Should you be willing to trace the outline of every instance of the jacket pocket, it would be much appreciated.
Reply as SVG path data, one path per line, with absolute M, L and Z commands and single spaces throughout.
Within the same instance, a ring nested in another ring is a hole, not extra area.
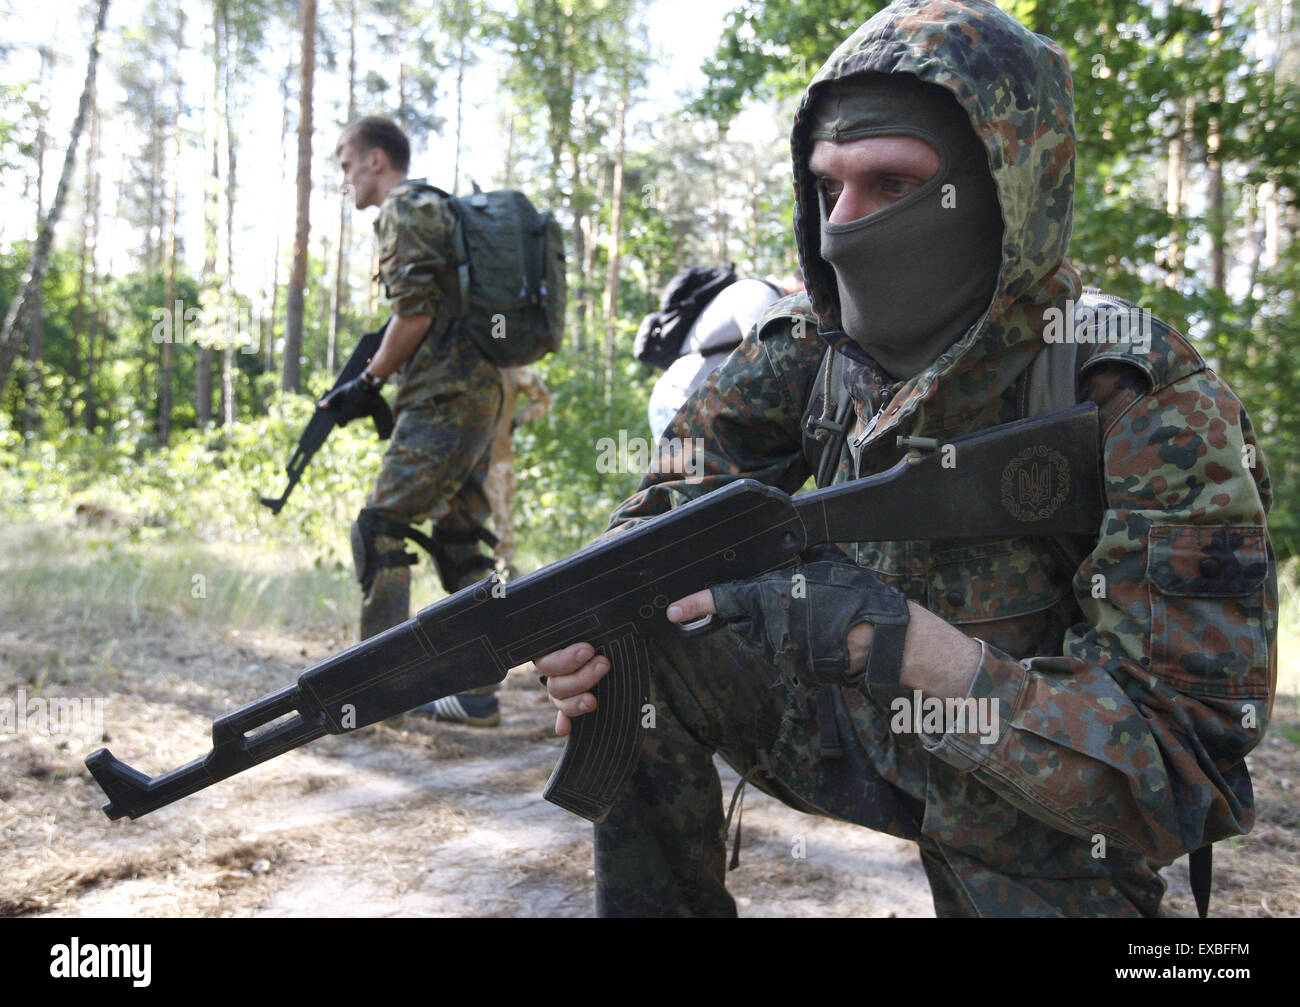
M 1269 563 L 1266 533 L 1261 526 L 1187 526 L 1153 525 L 1148 540 L 1147 576 L 1151 586 L 1151 623 L 1150 656 L 1152 673 L 1180 691 L 1193 695 L 1231 699 L 1268 697 L 1270 690 L 1270 658 L 1265 624 L 1265 594 Z

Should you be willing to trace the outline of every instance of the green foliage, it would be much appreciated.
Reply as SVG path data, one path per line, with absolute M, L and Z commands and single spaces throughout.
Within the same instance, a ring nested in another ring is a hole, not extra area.
M 715 54 L 703 67 L 709 82 L 694 106 L 695 111 L 725 125 L 738 113 L 748 97 L 763 100 L 800 94 L 821 65 L 852 32 L 888 3 L 875 0 L 853 6 L 848 14 L 844 4 L 829 0 L 747 0 L 729 14 Z
M 274 391 L 265 416 L 201 434 L 193 429 L 179 431 L 166 449 L 154 446 L 151 423 L 139 412 L 120 417 L 99 436 L 68 426 L 26 442 L 9 418 L 0 414 L 0 518 L 9 521 L 67 521 L 81 504 L 129 515 L 135 537 L 165 540 L 178 536 L 209 542 L 265 543 L 299 549 L 324 569 L 351 569 L 347 530 L 376 478 L 383 449 L 371 426 L 358 423 L 336 429 L 308 468 L 281 515 L 273 516 L 256 498 L 279 495 L 285 483 L 284 465 L 314 407 L 312 398 Z M 555 403 L 547 418 L 516 433 L 516 470 L 520 489 L 515 516 L 523 552 L 533 566 L 550 562 L 580 548 L 601 533 L 614 506 L 636 489 L 637 473 L 607 475 L 597 471 L 597 439 L 626 430 L 631 437 L 647 436 L 645 413 L 650 377 L 624 350 L 619 357 L 612 404 L 606 405 L 596 361 L 569 350 L 537 364 Z
M 607 474 L 597 471 L 598 441 L 603 437 L 618 438 L 621 429 L 630 437 L 649 436 L 646 412 L 652 376 L 630 356 L 631 337 L 623 338 L 616 359 L 611 404 L 605 405 L 603 380 L 596 355 L 584 356 L 569 348 L 534 365 L 554 397 L 551 410 L 541 421 L 521 427 L 515 434 L 516 472 L 519 489 L 515 513 L 521 548 L 538 566 L 569 554 L 590 542 L 605 529 L 611 510 L 637 488 L 638 473 Z
M 307 471 L 284 511 L 277 518 L 256 501 L 259 495 L 278 495 L 284 484 L 283 466 L 312 410 L 312 399 L 282 393 L 272 400 L 267 417 L 202 434 L 192 429 L 179 433 L 167 448 L 154 448 L 151 427 L 140 414 L 119 419 L 105 436 L 94 436 L 72 427 L 26 445 L 9 420 L 0 417 L 0 507 L 8 519 L 67 520 L 81 503 L 128 514 L 142 537 L 178 534 L 210 541 L 255 542 L 265 540 L 309 548 L 319 564 L 340 564 L 348 555 L 345 532 L 377 473 L 380 450 L 372 430 L 355 424 L 336 430 Z
M 509 12 L 486 12 L 483 25 L 486 40 L 501 43 L 511 57 L 502 83 L 511 96 L 511 105 L 524 114 L 516 120 L 516 127 L 535 125 L 545 132 L 543 144 L 549 157 L 546 201 L 556 208 L 567 202 L 572 209 L 583 206 L 591 195 L 579 191 L 578 179 L 561 177 L 566 154 L 572 158 L 598 145 L 605 131 L 599 115 L 592 115 L 593 107 L 603 106 L 607 117 L 617 95 L 635 96 L 645 77 L 648 59 L 646 40 L 639 36 L 638 13 L 644 5 L 636 0 L 598 0 L 584 3 L 562 0 L 558 2 L 521 4 Z
M 25 82 L 0 84 L 0 177 L 22 166 L 25 160 L 33 156 L 35 149 L 33 136 L 29 135 L 38 111 L 34 103 L 25 97 L 29 84 Z
M 368 73 L 363 83 L 364 88 L 402 127 L 413 140 L 418 141 L 443 127 L 444 119 L 433 111 L 442 76 L 448 72 L 449 61 L 436 30 L 439 26 L 432 11 L 424 5 L 398 0 L 374 0 L 368 21 L 381 48 L 387 56 L 383 66 L 393 72 L 393 80 L 374 70 Z

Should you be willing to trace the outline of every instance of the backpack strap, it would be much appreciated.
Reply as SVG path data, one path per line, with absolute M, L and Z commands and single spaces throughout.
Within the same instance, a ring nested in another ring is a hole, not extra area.
M 470 284 L 470 259 L 459 205 L 456 198 L 444 190 L 427 182 L 414 183 L 418 188 L 435 193 L 446 201 L 455 220 L 455 226 L 453 230 L 453 247 L 457 263 L 459 297 L 457 314 L 461 319 L 468 313 Z M 477 183 L 473 182 L 474 193 L 478 196 L 482 192 Z
M 1067 410 L 1078 403 L 1080 354 L 1078 342 L 1068 341 L 1046 344 L 1017 378 L 1015 390 L 1016 411 L 1018 420 Z M 1046 536 L 1043 541 L 1063 571 L 1069 574 L 1078 569 L 1095 544 L 1094 536 Z
M 1066 410 L 1078 404 L 1079 348 L 1077 342 L 1047 343 L 1019 376 L 1016 387 L 1017 418 L 1028 418 Z

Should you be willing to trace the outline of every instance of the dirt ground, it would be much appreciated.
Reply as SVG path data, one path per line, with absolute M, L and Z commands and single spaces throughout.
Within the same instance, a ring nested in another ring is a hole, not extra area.
M 145 613 L 129 626 L 83 613 L 50 611 L 33 616 L 0 599 L 0 697 L 104 697 L 102 734 L 61 736 L 30 728 L 0 734 L 0 914 L 71 917 L 278 916 L 585 916 L 594 913 L 590 827 L 539 796 L 559 751 L 551 713 L 533 676 L 513 672 L 501 691 L 503 726 L 493 730 L 472 729 L 409 716 L 344 737 L 328 737 L 135 821 L 109 822 L 101 812 L 102 795 L 81 764 L 86 754 L 106 743 L 118 757 L 153 776 L 199 756 L 209 749 L 211 718 L 292 682 L 300 669 L 338 649 L 335 642 L 269 634 L 199 632 L 163 615 Z M 924 875 L 912 844 L 832 821 L 800 815 L 749 788 L 745 799 L 742 858 L 729 883 L 743 916 L 931 916 L 933 911 Z M 1300 916 L 1300 727 L 1287 732 L 1275 731 L 1251 760 L 1260 817 L 1252 835 L 1216 848 L 1214 910 L 1217 916 Z M 1169 869 L 1171 913 L 1193 913 L 1183 864 Z M 1278 708 L 1279 720 L 1297 724 L 1300 707 L 1292 696 Z M 728 794 L 736 777 L 723 766 Z

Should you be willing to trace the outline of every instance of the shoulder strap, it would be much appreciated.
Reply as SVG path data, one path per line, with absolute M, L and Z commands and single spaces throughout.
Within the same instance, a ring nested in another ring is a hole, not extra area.
M 408 181 L 407 183 L 412 189 L 434 193 L 446 201 L 456 222 L 453 233 L 453 244 L 457 262 L 459 298 L 458 316 L 462 318 L 468 312 L 471 271 L 470 258 L 458 198 L 424 180 Z M 475 194 L 481 193 L 478 184 L 474 183 Z
M 1015 394 L 1018 420 L 1068 410 L 1079 402 L 1079 372 L 1081 361 L 1078 342 L 1068 339 L 1064 341 L 1046 343 L 1017 379 Z M 1070 572 L 1078 569 L 1095 544 L 1095 540 L 1088 536 L 1060 536 L 1049 536 L 1043 540 L 1063 570 Z
M 1189 879 L 1199 918 L 1207 918 L 1212 881 L 1212 844 L 1208 844 L 1189 853 Z
M 802 433 L 803 453 L 809 471 L 814 474 L 817 487 L 829 486 L 834 477 L 852 419 L 853 402 L 844 385 L 843 376 L 843 358 L 832 349 L 826 349 L 802 418 Z
M 1047 343 L 1016 381 L 1017 418 L 1035 417 L 1068 409 L 1078 403 L 1079 346 L 1076 342 Z

